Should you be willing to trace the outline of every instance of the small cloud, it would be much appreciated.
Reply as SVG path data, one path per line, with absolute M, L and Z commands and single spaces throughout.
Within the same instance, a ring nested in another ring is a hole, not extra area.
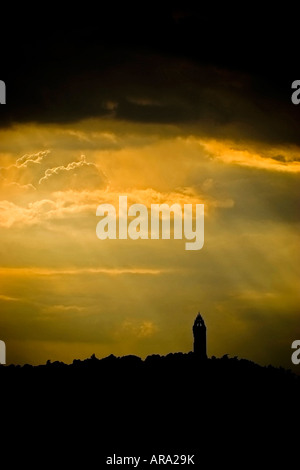
M 49 163 L 50 158 L 47 156 L 51 153 L 48 149 L 34 153 L 26 154 L 17 159 L 13 164 L 0 168 L 0 189 L 5 195 L 5 199 L 11 199 L 16 200 L 18 196 L 35 191 L 37 186 L 38 181 L 44 173 Z
M 212 157 L 212 158 L 227 164 L 236 166 L 237 165 L 252 168 L 274 171 L 294 173 L 300 173 L 300 162 L 299 148 L 295 151 L 292 149 L 287 150 L 284 155 L 275 150 L 277 149 L 267 147 L 258 149 L 250 145 L 244 148 L 237 145 L 232 141 L 208 139 L 203 139 L 198 141 Z
M 139 106 L 163 106 L 162 103 L 157 100 L 150 99 L 145 97 L 128 97 L 127 100 L 129 102 L 135 104 Z
M 49 305 L 44 307 L 43 310 L 46 314 L 59 314 L 57 315 L 64 314 L 77 314 L 86 310 L 83 306 L 73 305 L 56 304 L 54 305 Z
M 118 107 L 118 102 L 110 100 L 106 101 L 102 105 L 104 109 L 108 111 L 113 111 L 117 109 Z
M 93 163 L 87 161 L 85 155 L 81 155 L 80 160 L 69 163 L 67 166 L 60 166 L 47 169 L 43 177 L 39 181 L 39 185 L 44 186 L 48 189 L 55 191 L 61 189 L 80 189 L 103 188 L 106 183 L 106 177 L 102 171 Z
M 45 199 L 29 203 L 26 207 L 20 206 L 10 201 L 4 200 L 0 202 L 0 226 L 7 228 L 9 228 L 14 225 L 22 226 L 23 225 L 29 226 L 37 224 L 42 221 L 61 218 L 70 215 L 81 213 L 87 210 L 86 206 L 83 206 L 74 204 L 71 206 L 66 207 L 63 202 L 56 200 Z
M 2 189 L 5 193 L 6 198 L 19 196 L 25 193 L 29 193 L 33 191 L 36 191 L 36 188 L 31 183 L 27 184 L 22 184 L 18 182 L 14 181 L 11 182 L 6 179 L 0 175 L 0 192 Z
M 282 162 L 284 163 L 288 161 L 289 160 L 285 157 L 287 156 L 281 155 L 275 155 L 271 157 L 273 159 L 277 161 Z
M 33 164 L 41 163 L 43 160 L 50 152 L 49 150 L 44 150 L 46 151 L 41 151 L 34 154 L 26 154 L 16 160 L 16 164 L 14 165 L 18 168 L 25 167 L 27 167 L 29 163 L 35 163 Z
M 150 321 L 143 321 L 139 327 L 138 336 L 141 337 L 146 337 L 153 336 L 153 335 L 158 329 L 154 323 Z
M 145 275 L 156 276 L 171 272 L 171 269 L 139 268 L 141 267 L 123 268 L 94 268 L 86 267 L 64 268 L 59 269 L 51 268 L 32 267 L 28 268 L 0 268 L 0 275 L 8 276 L 23 275 L 34 277 L 45 276 L 73 276 L 85 274 L 98 275 L 100 274 L 112 276 L 131 275 Z
M 20 299 L 15 297 L 5 295 L 1 294 L 0 295 L 0 301 L 3 300 L 3 301 L 12 302 L 20 301 Z
M 122 326 L 122 329 L 126 331 L 139 338 L 143 338 L 153 336 L 158 330 L 157 326 L 151 321 L 147 320 L 140 322 L 136 322 L 129 320 L 125 320 Z
M 297 154 L 290 153 L 289 155 L 285 154 L 286 155 L 281 154 L 271 155 L 271 158 L 276 161 L 283 163 L 298 162 L 300 161 L 300 158 L 299 153 Z

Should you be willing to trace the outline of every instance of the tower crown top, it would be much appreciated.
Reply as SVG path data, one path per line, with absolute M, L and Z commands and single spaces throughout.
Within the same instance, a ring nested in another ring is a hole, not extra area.
M 206 328 L 205 323 L 200 313 L 199 312 L 195 319 L 193 326 L 194 346 L 194 352 L 199 359 L 207 359 L 206 346 Z
M 198 315 L 196 317 L 193 328 L 206 328 L 205 323 L 200 313 L 198 313 Z

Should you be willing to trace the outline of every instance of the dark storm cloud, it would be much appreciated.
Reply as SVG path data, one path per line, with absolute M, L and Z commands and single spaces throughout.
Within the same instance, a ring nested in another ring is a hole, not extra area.
M 299 122 L 299 110 L 291 102 L 291 83 L 296 78 L 294 60 L 288 58 L 294 47 L 292 24 L 287 35 L 278 37 L 278 26 L 286 21 L 284 13 L 275 11 L 264 17 L 260 11 L 235 11 L 233 16 L 229 9 L 211 12 L 180 5 L 175 8 L 163 7 L 131 10 L 127 8 L 104 7 L 97 15 L 92 11 L 82 11 L 80 21 L 70 18 L 66 21 L 57 14 L 54 21 L 40 31 L 30 23 L 16 25 L 13 41 L 8 41 L 3 63 L 4 77 L 7 83 L 7 106 L 1 107 L 0 124 L 4 126 L 16 122 L 67 123 L 91 117 L 108 117 L 138 122 L 157 123 L 196 124 L 197 132 L 222 137 L 236 137 L 281 142 L 300 143 Z

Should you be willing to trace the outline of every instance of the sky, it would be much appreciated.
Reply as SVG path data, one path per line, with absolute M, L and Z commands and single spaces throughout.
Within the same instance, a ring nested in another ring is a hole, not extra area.
M 299 306 L 299 239 L 300 109 L 291 102 L 291 83 L 299 77 L 293 59 L 296 51 L 294 19 L 278 10 L 267 15 L 257 10 L 206 10 L 178 3 L 171 8 L 146 5 L 142 8 L 105 6 L 98 14 L 87 9 L 65 18 L 55 10 L 44 12 L 24 18 L 20 10 L 17 19 L 8 12 L 7 26 L 0 39 L 5 43 L 0 79 L 6 82 L 7 104 L 0 108 L 0 338 L 6 343 L 8 364 L 38 364 L 58 360 L 69 363 L 80 357 L 133 354 L 140 356 L 192 350 L 192 324 L 199 310 L 207 325 L 208 355 L 244 357 L 263 365 L 270 364 L 298 370 L 291 362 L 291 343 L 300 337 Z M 154 203 L 204 204 L 204 247 L 198 251 L 185 251 L 184 240 L 99 240 L 96 235 L 98 204 L 107 203 L 118 207 L 119 195 L 128 195 L 128 204 L 142 203 L 149 208 Z

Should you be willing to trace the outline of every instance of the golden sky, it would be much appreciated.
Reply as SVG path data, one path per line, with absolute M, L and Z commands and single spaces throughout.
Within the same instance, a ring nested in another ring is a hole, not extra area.
M 244 357 L 260 363 L 291 368 L 291 343 L 300 337 L 299 304 L 300 245 L 299 240 L 300 108 L 291 102 L 291 85 L 298 77 L 298 33 L 297 16 L 276 6 L 266 13 L 250 5 L 246 12 L 226 5 L 206 10 L 202 6 L 150 4 L 141 8 L 111 3 L 101 5 L 99 15 L 87 8 L 69 12 L 66 19 L 55 8 L 47 10 L 48 27 L 44 27 L 44 12 L 39 24 L 37 11 L 10 16 L 0 30 L 2 50 L 0 78 L 6 85 L 6 104 L 0 106 L 0 338 L 7 343 L 7 363 L 45 363 L 48 359 L 70 362 L 75 358 L 85 358 L 94 353 L 98 356 L 134 354 L 142 356 L 192 350 L 192 323 L 199 310 L 207 323 L 208 355 Z M 149 207 L 154 203 L 204 204 L 204 247 L 198 251 L 185 251 L 185 240 L 98 240 L 96 208 L 103 203 L 118 205 L 119 195 L 128 195 L 128 204 L 141 203 Z
M 208 329 L 208 355 L 226 355 L 245 357 L 260 363 L 290 366 L 291 342 L 299 336 L 298 304 L 299 300 L 299 224 L 296 204 L 299 179 L 299 147 L 235 139 L 229 140 L 191 133 L 179 125 L 129 123 L 121 120 L 96 118 L 69 124 L 19 124 L 1 130 L 1 199 L 0 203 L 1 257 L 0 325 L 2 337 L 7 345 L 8 363 L 43 363 L 48 359 L 70 362 L 75 358 L 85 358 L 94 353 L 98 356 L 134 354 L 144 357 L 151 353 L 186 352 L 192 349 L 191 325 L 197 312 L 203 313 Z M 143 203 L 148 207 L 155 203 L 205 203 L 205 242 L 202 250 L 189 252 L 184 249 L 184 240 L 99 240 L 96 236 L 96 207 L 103 202 L 117 205 L 119 194 L 128 195 L 129 203 Z

